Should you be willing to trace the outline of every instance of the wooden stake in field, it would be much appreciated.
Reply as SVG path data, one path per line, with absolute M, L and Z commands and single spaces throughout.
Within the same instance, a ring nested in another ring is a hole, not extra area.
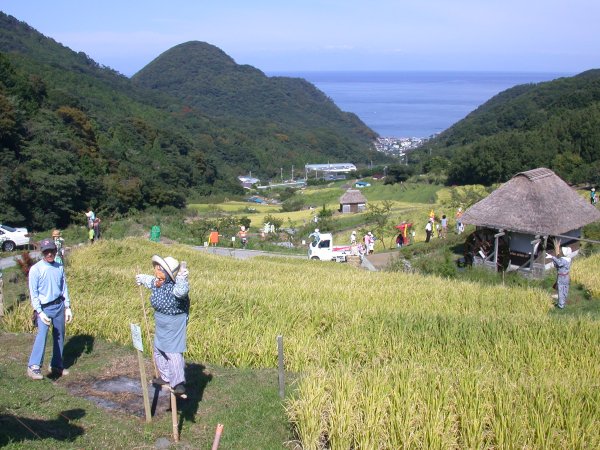
M 145 301 L 143 289 L 140 284 L 139 291 L 141 300 L 146 332 L 148 345 L 150 350 L 150 356 L 152 360 L 153 364 L 155 377 L 158 378 L 159 374 L 153 355 L 153 343 L 152 343 L 148 320 L 145 305 Z M 141 273 L 139 267 L 137 267 L 137 273 Z
M 220 442 L 220 440 L 223 430 L 224 425 L 222 424 L 217 424 L 214 441 L 213 442 L 211 450 L 217 450 Z
M 172 417 L 173 438 L 175 442 L 179 442 L 178 418 L 177 405 L 177 401 L 176 396 L 172 391 L 170 394 Z
M 282 400 L 285 396 L 285 391 L 284 368 L 284 361 L 283 342 L 283 338 L 282 334 L 277 336 L 278 356 L 278 371 L 279 391 L 279 395 Z
M 143 357 L 143 346 L 141 334 L 141 330 L 138 324 L 130 324 L 132 336 L 133 344 L 137 351 L 138 360 L 140 371 L 140 377 L 141 385 L 143 396 L 144 406 L 146 418 L 146 422 L 151 422 L 151 414 L 145 368 L 145 365 Z

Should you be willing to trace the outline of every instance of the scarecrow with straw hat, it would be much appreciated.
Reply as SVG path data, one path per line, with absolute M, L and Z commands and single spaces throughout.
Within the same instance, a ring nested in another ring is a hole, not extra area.
M 152 380 L 155 385 L 169 385 L 172 392 L 178 395 L 185 394 L 185 381 L 183 353 L 186 349 L 187 336 L 186 336 L 189 313 L 189 294 L 188 271 L 184 262 L 180 263 L 174 258 L 168 255 L 165 259 L 155 254 L 152 258 L 154 270 L 154 275 L 136 274 L 136 283 L 151 290 L 150 302 L 155 311 L 155 333 L 153 354 L 160 376 Z
M 248 231 L 247 231 L 245 226 L 243 225 L 240 226 L 240 232 L 239 230 L 238 235 L 240 238 L 241 244 L 243 248 L 246 248 L 248 240 Z

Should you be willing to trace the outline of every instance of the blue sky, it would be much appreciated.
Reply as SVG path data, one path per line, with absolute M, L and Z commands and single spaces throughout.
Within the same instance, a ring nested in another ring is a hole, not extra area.
M 78 1 L 56 0 L 0 0 L 0 10 L 27 23 L 45 35 L 75 50 L 84 52 L 98 62 L 131 76 L 163 52 L 178 44 L 192 40 L 205 41 L 220 48 L 241 64 L 249 64 L 267 72 L 329 70 L 468 70 L 521 71 L 575 73 L 600 66 L 600 34 L 597 30 L 600 16 L 600 1 L 596 0 L 329 0 L 187 0 L 118 0 Z

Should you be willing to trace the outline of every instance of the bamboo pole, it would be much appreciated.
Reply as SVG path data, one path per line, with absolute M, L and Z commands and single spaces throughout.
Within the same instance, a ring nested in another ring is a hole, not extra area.
M 172 418 L 173 438 L 175 442 L 179 442 L 178 418 L 177 406 L 177 402 L 176 395 L 172 392 L 171 391 L 170 395 Z
M 282 400 L 285 396 L 285 392 L 284 369 L 284 359 L 283 342 L 283 338 L 282 334 L 277 336 L 278 356 L 278 371 L 279 391 L 279 395 Z
M 222 424 L 217 424 L 215 435 L 211 450 L 217 450 L 220 442 L 220 440 L 223 430 L 224 425 Z
M 143 351 L 136 350 L 138 357 L 138 361 L 140 369 L 140 375 L 142 386 L 143 399 L 146 419 L 146 422 L 149 423 L 152 421 L 151 414 L 151 410 L 149 400 L 148 388 L 147 384 L 144 359 L 143 358 Z
M 142 286 L 140 284 L 139 289 L 140 297 L 142 305 L 145 327 L 150 354 L 153 364 L 155 377 L 158 378 L 159 374 L 153 355 L 153 349 L 154 347 L 152 342 L 151 337 L 145 303 L 144 295 Z M 137 267 L 137 273 L 141 273 L 140 269 L 141 268 Z

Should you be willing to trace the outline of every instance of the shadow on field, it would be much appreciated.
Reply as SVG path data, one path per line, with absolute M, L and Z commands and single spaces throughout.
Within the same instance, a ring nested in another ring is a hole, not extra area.
M 20 417 L 9 414 L 0 414 L 0 447 L 12 443 L 46 439 L 50 438 L 55 440 L 71 442 L 84 433 L 84 428 L 70 423 L 71 420 L 79 419 L 85 416 L 85 410 L 81 409 L 74 409 L 60 412 L 57 418 L 53 420 L 32 419 L 25 417 Z
M 64 346 L 63 355 L 64 363 L 64 367 L 68 368 L 75 364 L 80 356 L 84 353 L 88 354 L 92 352 L 94 345 L 94 337 L 90 335 L 77 335 L 70 338 Z
M 186 373 L 186 391 L 188 398 L 184 400 L 182 399 L 178 399 L 178 409 L 180 413 L 179 428 L 181 432 L 184 420 L 195 423 L 195 417 L 199 407 L 199 403 L 202 399 L 204 391 L 208 384 L 213 379 L 212 374 L 205 372 L 205 366 L 194 363 L 186 364 L 185 375 Z

